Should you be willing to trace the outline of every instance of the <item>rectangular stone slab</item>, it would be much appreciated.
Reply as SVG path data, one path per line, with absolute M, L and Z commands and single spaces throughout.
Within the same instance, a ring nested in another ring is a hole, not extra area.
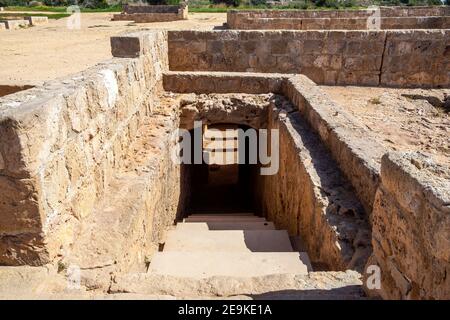
M 34 26 L 37 25 L 47 24 L 48 22 L 48 17 L 36 16 L 29 16 L 24 18 L 28 21 L 29 21 L 29 24 Z
M 210 252 L 157 252 L 150 263 L 149 272 L 155 274 L 177 276 L 193 278 L 203 278 L 215 276 L 253 277 L 274 274 L 307 274 L 309 261 L 306 253 L 290 252 L 266 252 L 262 253 L 256 252 L 247 253 L 223 252 L 218 253 Z
M 181 223 L 177 224 L 176 228 L 182 230 L 276 230 L 272 222 L 191 222 L 189 223 Z
M 29 26 L 29 21 L 25 20 L 5 20 L 4 23 L 5 21 L 6 28 L 12 30 L 16 29 L 20 29 L 21 27 L 25 27 Z
M 293 250 L 286 230 L 248 230 L 196 231 L 175 229 L 168 232 L 164 247 L 164 252 L 171 251 L 194 252 L 204 251 L 211 252 L 292 252 Z
M 184 218 L 184 222 L 234 222 L 232 221 L 241 222 L 266 222 L 265 218 L 253 216 L 252 217 L 238 216 L 234 217 L 230 216 L 218 216 L 216 217 L 212 215 L 207 217 L 206 216 L 200 217 L 191 216 L 185 219 Z

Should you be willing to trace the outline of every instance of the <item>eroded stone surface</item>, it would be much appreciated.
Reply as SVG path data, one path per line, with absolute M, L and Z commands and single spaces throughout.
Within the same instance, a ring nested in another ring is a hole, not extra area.
M 300 236 L 313 262 L 334 270 L 361 270 L 371 252 L 370 239 L 375 250 L 366 265 L 379 264 L 383 273 L 381 296 L 385 298 L 448 298 L 449 232 L 449 168 L 432 164 L 425 155 L 408 153 L 383 155 L 386 151 L 360 123 L 332 100 L 310 80 L 304 76 L 217 74 L 178 74 L 168 72 L 168 46 L 179 54 L 164 32 L 142 33 L 117 41 L 124 57 L 131 52 L 134 58 L 114 59 L 67 79 L 59 80 L 0 99 L 0 187 L 5 190 L 0 199 L 0 265 L 47 265 L 43 267 L 0 267 L 4 291 L 17 286 L 10 293 L 14 297 L 31 295 L 23 290 L 29 282 L 33 297 L 61 295 L 67 297 L 120 299 L 120 295 L 155 298 L 216 297 L 276 298 L 341 297 L 358 298 L 362 296 L 360 274 L 354 271 L 313 272 L 307 275 L 278 275 L 248 279 L 224 278 L 193 279 L 155 276 L 144 273 L 167 228 L 183 215 L 184 201 L 189 195 L 189 175 L 169 158 L 174 145 L 172 135 L 178 127 L 191 129 L 194 120 L 205 120 L 209 124 L 228 122 L 259 128 L 280 129 L 280 170 L 276 175 L 255 180 L 256 203 L 263 214 L 294 236 Z M 290 69 L 285 50 L 292 50 L 282 37 L 290 32 L 224 32 L 218 42 L 215 33 L 171 33 L 171 42 L 190 43 L 193 54 L 202 54 L 205 50 L 225 52 L 231 57 L 240 50 L 262 50 L 258 55 L 241 61 L 214 59 L 184 60 L 179 63 L 245 63 L 252 71 L 264 58 L 270 68 L 281 65 L 283 73 Z M 420 32 L 418 36 L 424 53 L 417 66 L 406 72 L 399 83 L 403 84 L 428 78 L 423 72 L 424 61 L 442 50 L 446 32 Z M 383 51 L 377 44 L 388 42 L 389 64 L 394 65 L 401 46 L 408 46 L 416 32 L 375 33 L 370 44 Z M 305 51 L 323 48 L 322 33 L 311 33 L 299 42 Z M 367 44 L 360 33 L 349 32 L 344 35 L 358 44 L 346 46 L 356 57 Z M 64 289 L 72 269 L 79 270 L 80 292 L 68 292 Z M 365 61 L 346 58 L 344 65 L 364 68 Z M 179 88 L 181 93 L 163 93 L 163 73 L 169 88 Z M 340 43 L 341 32 L 327 33 L 333 44 Z M 252 42 L 263 41 L 268 34 L 274 38 L 260 49 Z M 376 67 L 364 81 L 380 80 Z M 314 63 L 325 66 L 329 57 L 321 55 Z M 442 80 L 439 75 L 424 84 L 435 85 Z M 415 51 L 409 53 L 406 65 L 414 63 Z M 244 46 L 240 46 L 240 37 L 250 37 Z M 426 46 L 427 37 L 438 44 Z M 358 82 L 363 73 L 350 76 Z M 132 37 L 135 47 L 125 46 Z M 109 289 L 115 294 L 107 298 Z M 220 94 L 213 93 L 222 86 Z
M 273 94 L 250 95 L 251 94 L 212 94 L 208 95 L 204 94 L 201 95 L 191 94 L 189 95 L 182 95 L 180 103 L 180 127 L 190 130 L 194 128 L 194 121 L 200 121 L 207 125 L 217 123 L 233 123 L 247 125 L 256 129 L 267 127 L 265 115 Z
M 449 12 L 448 8 L 442 7 L 411 7 L 407 8 L 403 7 L 378 7 L 379 11 L 369 8 L 365 10 L 292 10 L 285 11 L 273 10 L 227 10 L 227 24 L 229 28 L 245 30 L 272 29 L 303 30 L 328 30 L 333 29 L 338 30 L 364 30 L 373 27 L 370 17 L 377 17 L 379 21 L 378 29 L 444 29 L 448 28 L 450 21 L 448 16 Z
M 381 269 L 381 289 L 377 292 L 385 299 L 447 299 L 450 294 L 450 280 L 447 275 L 449 271 L 450 261 L 449 249 L 450 219 L 450 171 L 448 167 L 439 166 L 432 162 L 428 156 L 413 152 L 411 153 L 389 153 L 383 157 L 381 172 L 382 182 L 377 192 L 374 204 L 373 219 L 373 237 L 372 242 L 374 249 L 373 257 L 367 264 L 378 264 Z
M 0 172 L 0 184 L 5 191 L 0 206 L 2 212 L 0 232 L 2 239 L 0 263 L 13 265 L 26 263 L 35 265 L 44 264 L 65 252 L 73 241 L 82 222 L 90 216 L 98 204 L 108 193 L 115 174 L 121 167 L 143 119 L 150 114 L 153 99 L 167 64 L 166 34 L 156 32 L 155 41 L 147 48 L 146 55 L 136 60 L 113 60 L 66 79 L 52 81 L 43 86 L 6 96 L 0 100 L 0 152 L 3 162 Z
M 159 5 L 125 4 L 123 7 L 123 11 L 121 14 L 117 14 L 113 15 L 113 20 L 116 21 L 126 20 L 133 21 L 137 23 L 142 23 L 157 22 L 168 21 L 183 20 L 187 19 L 188 15 L 188 7 L 187 2 L 181 1 L 179 5 Z
M 248 31 L 231 30 L 223 31 L 169 31 L 170 70 L 175 71 L 222 71 L 278 73 L 302 73 L 319 84 L 336 85 L 353 85 L 423 87 L 446 87 L 450 85 L 447 67 L 449 58 L 446 50 L 449 44 L 449 29 L 440 30 L 380 30 L 366 31 L 316 30 L 302 31 L 282 30 Z
M 230 297 L 238 295 L 245 295 L 255 298 L 261 298 L 279 295 L 283 298 L 283 292 L 286 294 L 290 293 L 298 299 L 305 298 L 311 295 L 316 297 L 331 298 L 339 296 L 339 290 L 343 293 L 347 290 L 355 298 L 360 298 L 364 296 L 360 290 L 361 281 L 359 273 L 352 271 L 345 272 L 313 272 L 306 275 L 284 274 L 249 278 L 227 277 L 213 277 L 204 279 L 200 281 L 187 278 L 181 278 L 148 274 L 131 274 L 116 278 L 111 288 L 112 293 L 122 292 L 127 293 L 150 294 L 178 296 L 205 297 Z

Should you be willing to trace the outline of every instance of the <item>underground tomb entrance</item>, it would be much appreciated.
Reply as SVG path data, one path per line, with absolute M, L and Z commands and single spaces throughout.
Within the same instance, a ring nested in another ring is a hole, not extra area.
M 351 269 L 361 271 L 371 250 L 370 245 L 370 230 L 365 212 L 352 187 L 318 136 L 308 124 L 294 105 L 283 95 L 278 93 L 262 94 L 233 93 L 183 94 L 169 93 L 174 95 L 175 104 L 179 104 L 180 128 L 186 129 L 193 135 L 194 121 L 202 121 L 202 151 L 208 155 L 213 150 L 220 151 L 229 150 L 231 155 L 235 150 L 235 145 L 227 143 L 234 139 L 212 139 L 213 134 L 208 136 L 208 132 L 215 130 L 219 131 L 228 129 L 232 133 L 240 129 L 244 132 L 254 128 L 258 133 L 262 130 L 277 130 L 279 136 L 276 144 L 279 168 L 271 175 L 260 175 L 261 163 L 255 164 L 227 165 L 215 163 L 187 164 L 182 165 L 182 170 L 189 177 L 182 187 L 189 195 L 182 217 L 186 218 L 193 214 L 250 213 L 263 218 L 280 230 L 287 230 L 295 251 L 307 252 L 310 257 L 314 270 L 342 270 Z M 249 154 L 249 145 L 245 144 L 243 154 Z M 271 156 L 273 150 L 266 144 Z M 191 160 L 194 152 L 191 148 Z
M 274 97 L 269 94 L 258 95 L 244 94 L 224 94 L 222 95 L 183 95 L 180 104 L 180 129 L 189 130 L 189 151 L 184 146 L 180 153 L 189 152 L 188 163 L 182 164 L 182 169 L 190 178 L 190 199 L 184 213 L 255 213 L 255 194 L 256 176 L 261 168 L 259 142 L 260 128 L 266 130 L 267 108 Z M 270 157 L 265 147 L 265 158 Z M 197 140 L 199 146 L 200 154 L 196 149 Z
M 193 157 L 191 164 L 185 165 L 191 173 L 191 200 L 189 206 L 189 212 L 194 213 L 254 213 L 252 182 L 259 167 L 259 163 L 250 163 L 250 145 L 258 142 L 238 136 L 247 133 L 257 138 L 255 129 L 244 125 L 228 124 L 215 124 L 203 127 L 202 140 L 202 164 L 195 164 Z M 245 161 L 238 161 L 241 154 Z M 192 145 L 192 156 L 195 151 Z M 243 144 L 239 144 L 242 139 Z

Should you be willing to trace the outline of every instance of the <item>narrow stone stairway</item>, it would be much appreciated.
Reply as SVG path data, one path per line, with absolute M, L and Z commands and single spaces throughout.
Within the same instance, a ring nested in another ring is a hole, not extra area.
M 154 255 L 149 268 L 149 272 L 156 275 L 163 275 L 194 278 L 205 278 L 215 276 L 251 277 L 278 274 L 306 274 L 312 270 L 309 258 L 306 252 L 294 252 L 286 230 L 276 230 L 272 222 L 248 213 L 237 213 L 235 214 L 194 214 L 186 218 L 173 229 L 168 231 L 163 250 Z

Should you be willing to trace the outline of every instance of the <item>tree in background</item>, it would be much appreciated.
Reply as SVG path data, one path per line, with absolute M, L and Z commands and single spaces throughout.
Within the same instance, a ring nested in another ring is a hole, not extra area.
M 232 6 L 236 7 L 240 6 L 242 1 L 240 0 L 212 0 L 210 1 L 214 4 L 224 4 L 228 6 Z
M 151 5 L 178 5 L 180 2 L 180 0 L 144 0 L 146 1 L 142 1 Z

